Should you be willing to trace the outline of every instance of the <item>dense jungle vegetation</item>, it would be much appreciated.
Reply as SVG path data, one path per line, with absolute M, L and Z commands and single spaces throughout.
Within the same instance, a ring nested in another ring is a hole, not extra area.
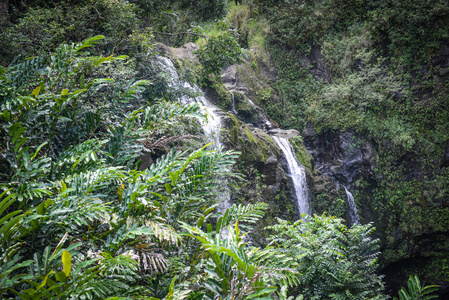
M 85 0 L 49 1 L 1 0 L 0 5 L 0 299 L 268 299 L 415 299 L 436 299 L 439 287 L 449 283 L 449 62 L 449 6 L 446 0 L 410 0 L 289 0 Z M 363 223 L 348 227 L 338 194 L 328 191 L 314 194 L 314 215 L 298 220 L 275 219 L 267 228 L 259 227 L 270 206 L 257 200 L 238 202 L 221 214 L 218 210 L 220 182 L 226 177 L 236 196 L 262 176 L 240 159 L 240 153 L 225 147 L 214 148 L 203 137 L 200 122 L 210 119 L 197 104 L 179 104 L 179 98 L 199 95 L 177 85 L 157 62 L 160 43 L 177 48 L 188 42 L 199 44 L 198 63 L 174 62 L 182 79 L 217 92 L 220 107 L 230 110 L 230 99 L 224 95 L 220 77 L 221 69 L 233 64 L 243 64 L 252 72 L 245 83 L 266 82 L 261 68 L 275 68 L 276 78 L 267 84 L 254 84 L 253 99 L 281 128 L 312 129 L 316 135 L 329 135 L 349 131 L 374 144 L 373 169 L 362 170 L 353 185 Z M 382 271 L 399 262 L 405 262 L 394 275 L 405 288 L 387 289 Z M 251 234 L 255 229 L 266 232 L 266 245 L 257 248 Z M 408 262 L 418 251 L 422 259 L 414 266 Z

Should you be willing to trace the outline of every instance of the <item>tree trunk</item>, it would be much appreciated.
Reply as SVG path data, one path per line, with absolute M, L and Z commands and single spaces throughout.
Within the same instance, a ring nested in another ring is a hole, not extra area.
M 8 13 L 9 7 L 9 0 L 0 0 L 0 17 L 4 16 Z

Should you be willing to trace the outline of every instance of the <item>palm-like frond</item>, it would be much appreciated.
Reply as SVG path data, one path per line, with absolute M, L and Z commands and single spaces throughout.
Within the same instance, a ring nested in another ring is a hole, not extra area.
M 89 171 L 84 173 L 76 174 L 74 176 L 65 178 L 64 181 L 68 183 L 67 186 L 70 189 L 66 192 L 70 195 L 76 195 L 81 196 L 93 193 L 94 192 L 99 194 L 103 190 L 107 188 L 110 184 L 115 183 L 123 179 L 125 176 L 124 172 L 118 167 L 105 167 L 95 170 Z
M 105 146 L 108 163 L 116 166 L 119 165 L 127 165 L 132 164 L 137 157 L 141 155 L 142 150 L 144 149 L 143 142 L 144 130 L 135 130 L 133 126 L 134 124 L 134 118 L 129 118 L 127 121 L 115 127 L 109 129 L 109 139 Z
M 4 294 L 7 290 L 12 288 L 23 280 L 29 277 L 29 275 L 22 273 L 18 273 L 20 269 L 24 268 L 30 265 L 33 261 L 29 260 L 23 261 L 17 253 L 21 246 L 21 243 L 17 241 L 13 237 L 16 233 L 19 224 L 24 217 L 21 211 L 15 211 L 7 213 L 8 208 L 10 208 L 17 199 L 15 194 L 10 193 L 10 191 L 5 191 L 0 194 L 0 255 L 0 294 Z
M 99 168 L 106 161 L 101 156 L 103 150 L 101 149 L 107 141 L 106 140 L 90 139 L 74 146 L 70 146 L 67 150 L 63 151 L 55 161 L 52 166 L 52 178 L 59 180 L 70 175 L 86 172 L 89 170 L 94 170 Z
M 435 295 L 430 295 L 438 290 L 440 286 L 438 285 L 422 286 L 419 279 L 417 275 L 413 276 L 410 276 L 407 283 L 408 290 L 402 287 L 398 294 L 399 294 L 399 300 L 423 300 L 434 299 L 438 298 L 438 296 L 434 294 Z M 395 296 L 394 300 L 398 300 Z
M 162 124 L 162 126 L 170 124 L 173 120 L 182 117 L 188 117 L 205 118 L 205 116 L 200 113 L 200 107 L 197 103 L 193 104 L 182 105 L 182 107 L 179 103 L 161 102 L 151 106 L 146 107 L 143 113 L 140 118 L 140 121 L 143 127 L 147 129 L 154 129 L 156 125 L 160 129 Z
M 254 224 L 265 215 L 265 211 L 268 207 L 268 205 L 262 202 L 254 204 L 242 205 L 234 205 L 230 208 L 221 216 L 218 219 L 216 227 L 216 232 L 219 233 L 226 229 L 229 225 L 234 224 L 237 222 L 239 223 L 241 227 L 248 229 L 251 227 L 243 225 L 245 223 Z
M 220 235 L 214 232 L 205 233 L 200 229 L 196 227 L 192 227 L 184 223 L 183 228 L 187 230 L 186 235 L 195 238 L 200 241 L 203 248 L 207 251 L 210 258 L 206 270 L 209 276 L 205 284 L 206 288 L 216 297 L 224 299 L 244 299 L 259 296 L 268 295 L 276 291 L 276 288 L 270 287 L 270 283 L 298 283 L 297 272 L 294 270 L 292 260 L 284 255 L 273 252 L 265 251 L 255 248 L 251 249 L 247 248 L 240 234 L 237 222 L 234 226 L 229 226 L 226 235 L 226 239 L 222 239 Z

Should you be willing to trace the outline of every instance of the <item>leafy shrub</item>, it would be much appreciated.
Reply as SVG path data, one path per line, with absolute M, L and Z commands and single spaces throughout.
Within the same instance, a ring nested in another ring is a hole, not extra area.
M 299 264 L 298 269 L 301 282 L 297 289 L 308 299 L 384 299 L 382 276 L 376 274 L 378 266 L 377 260 L 379 255 L 378 248 L 378 240 L 370 237 L 374 229 L 371 224 L 363 225 L 358 225 L 348 228 L 343 224 L 343 220 L 333 217 L 315 216 L 309 220 L 299 220 L 291 224 L 287 221 L 278 219 L 278 224 L 268 227 L 278 232 L 269 238 L 272 251 L 280 252 L 294 259 Z
M 39 55 L 54 50 L 60 43 L 76 42 L 95 35 L 101 34 L 106 36 L 106 43 L 102 43 L 102 48 L 112 52 L 118 52 L 126 45 L 127 37 L 137 26 L 138 22 L 135 12 L 135 7 L 126 1 L 108 0 L 101 0 L 78 4 L 62 2 L 57 4 L 52 8 L 30 7 L 24 15 L 18 19 L 16 24 L 5 24 L 0 42 L 0 48 L 3 54 L 0 63 L 7 64 L 17 55 L 22 55 L 22 58 Z
M 237 33 L 231 30 L 230 31 L 223 33 L 218 36 L 214 36 L 209 38 L 204 46 L 200 48 L 197 52 L 200 61 L 203 67 L 206 74 L 220 74 L 222 68 L 232 64 L 239 63 L 241 58 L 242 51 L 237 41 Z
M 178 123 L 185 118 L 198 116 L 199 106 L 165 102 L 134 110 L 133 104 L 142 103 L 142 89 L 149 82 L 130 80 L 123 86 L 114 86 L 113 80 L 92 76 L 101 66 L 126 57 L 88 57 L 85 51 L 104 37 L 98 36 L 76 44 L 59 46 L 54 53 L 35 57 L 7 69 L 1 67 L 0 80 L 1 99 L 0 132 L 2 137 L 1 160 L 7 168 L 3 169 L 0 199 L 0 214 L 2 222 L 0 226 L 0 276 L 2 297 L 10 298 L 15 294 L 24 299 L 53 299 L 125 297 L 156 295 L 150 290 L 153 283 L 158 291 L 172 272 L 169 257 L 178 252 L 180 244 L 179 220 L 191 225 L 199 219 L 208 219 L 214 210 L 216 178 L 230 173 L 236 154 L 219 150 L 207 151 L 203 147 L 189 153 L 172 150 L 162 156 L 146 170 L 137 171 L 138 158 L 147 147 L 151 148 L 158 142 L 157 131 L 159 127 Z M 106 99 L 115 105 L 103 107 L 102 117 L 89 106 L 100 89 Z M 68 139 L 66 129 L 75 131 L 77 137 Z

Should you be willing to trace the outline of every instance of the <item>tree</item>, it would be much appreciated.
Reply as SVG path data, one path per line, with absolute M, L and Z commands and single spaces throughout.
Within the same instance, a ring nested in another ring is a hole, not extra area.
M 382 281 L 383 276 L 377 275 L 378 239 L 372 239 L 370 235 L 374 229 L 371 224 L 365 225 L 358 225 L 348 228 L 343 224 L 343 220 L 334 217 L 320 216 L 315 216 L 307 220 L 299 220 L 291 224 L 287 221 L 278 219 L 278 224 L 267 227 L 278 232 L 269 238 L 271 250 L 288 255 L 298 263 L 298 271 L 301 282 L 296 289 L 308 299 L 387 299 L 382 293 L 384 288 Z
M 237 33 L 232 30 L 228 30 L 218 36 L 209 38 L 204 46 L 202 47 L 196 52 L 206 74 L 213 74 L 217 75 L 220 74 L 222 68 L 232 64 L 239 63 L 241 60 L 242 51 L 240 46 L 237 41 L 238 40 Z

